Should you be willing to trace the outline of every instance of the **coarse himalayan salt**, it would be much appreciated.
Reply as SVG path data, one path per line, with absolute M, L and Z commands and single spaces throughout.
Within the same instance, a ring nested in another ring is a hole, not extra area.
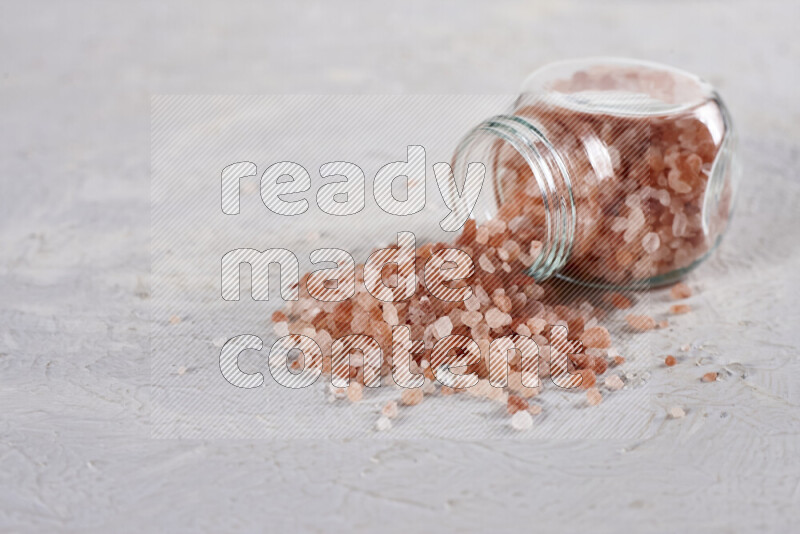
M 620 377 L 615 374 L 611 374 L 605 378 L 604 385 L 610 390 L 614 391 L 622 389 L 624 387 L 624 383 Z
M 705 374 L 704 374 L 701 379 L 702 381 L 707 383 L 716 381 L 719 375 L 715 372 L 710 372 Z
M 631 308 L 633 304 L 631 300 L 627 297 L 617 292 L 610 292 L 605 295 L 604 299 L 615 308 L 620 309 L 626 309 Z
M 354 402 L 358 402 L 362 400 L 363 394 L 363 387 L 360 383 L 353 381 L 348 386 L 346 389 L 346 395 L 349 401 Z
M 691 312 L 691 306 L 687 304 L 675 304 L 670 307 L 670 312 L 673 314 L 683 314 Z
M 415 388 L 413 389 L 403 389 L 401 396 L 401 401 L 403 405 L 410 406 L 414 406 L 420 404 L 423 400 L 424 394 L 421 388 Z
M 381 411 L 382 415 L 390 419 L 395 418 L 398 414 L 399 410 L 397 402 L 393 400 L 386 402 Z
M 507 403 L 507 410 L 509 414 L 513 415 L 519 411 L 528 409 L 528 402 L 524 399 L 520 397 L 513 395 L 509 395 Z
M 628 324 L 633 330 L 641 332 L 651 330 L 656 327 L 656 321 L 652 317 L 644 315 L 637 315 L 631 314 L 626 316 L 626 320 Z
M 376 429 L 379 431 L 389 431 L 392 427 L 392 423 L 390 419 L 382 415 L 376 422 Z
M 290 334 L 289 333 L 289 327 L 287 322 L 284 321 L 273 324 L 273 330 L 276 336 L 280 338 Z
M 422 388 L 422 392 L 426 395 L 432 395 L 436 393 L 436 382 L 430 378 L 426 376 Z M 434 378 L 435 380 L 435 375 Z
M 540 388 L 522 387 L 520 377 L 531 372 L 520 368 L 520 358 L 510 360 L 507 388 L 495 388 L 488 383 L 488 369 L 484 361 L 467 367 L 466 373 L 478 373 L 479 385 L 470 389 L 435 388 L 431 361 L 434 342 L 446 335 L 469 336 L 479 344 L 482 359 L 487 357 L 491 340 L 515 333 L 532 337 L 540 348 L 539 376 L 545 379 L 549 373 L 549 325 L 560 324 L 569 326 L 574 337 L 581 335 L 587 342 L 583 353 L 569 355 L 577 371 L 585 370 L 587 383 L 604 373 L 614 357 L 610 352 L 611 336 L 599 323 L 603 313 L 586 301 L 572 305 L 557 305 L 545 287 L 521 272 L 524 266 L 522 252 L 528 245 L 538 253 L 542 244 L 529 241 L 523 236 L 512 236 L 506 223 L 493 222 L 485 244 L 479 243 L 477 237 L 481 228 L 473 221 L 468 221 L 455 244 L 476 258 L 485 253 L 487 258 L 498 259 L 498 247 L 513 268 L 510 274 L 498 269 L 493 274 L 477 268 L 466 281 L 474 293 L 465 301 L 441 301 L 428 294 L 423 284 L 419 284 L 411 298 L 389 302 L 377 301 L 363 287 L 363 265 L 356 265 L 357 296 L 342 302 L 320 302 L 309 295 L 307 286 L 308 274 L 301 279 L 299 300 L 274 315 L 276 333 L 287 335 L 307 335 L 317 341 L 323 353 L 322 368 L 324 373 L 331 373 L 331 352 L 334 339 L 362 332 L 374 338 L 383 349 L 380 370 L 381 377 L 389 377 L 392 368 L 392 335 L 392 325 L 408 326 L 413 344 L 410 364 L 411 374 L 424 374 L 426 379 L 422 388 L 402 390 L 399 400 L 401 404 L 411 406 L 421 403 L 425 395 L 438 391 L 443 395 L 467 392 L 480 398 L 508 405 L 511 395 L 526 401 L 539 393 Z M 349 376 L 351 386 L 337 394 L 357 403 L 366 392 L 360 385 L 364 382 L 364 366 L 368 361 L 358 350 L 350 354 L 352 367 Z M 413 268 L 419 280 L 423 280 L 426 262 L 434 254 L 448 247 L 445 243 L 429 243 L 416 249 Z M 534 383 L 536 377 L 527 376 L 526 383 Z M 387 287 L 396 282 L 396 276 L 386 282 Z M 518 220 L 514 227 L 523 232 Z
M 668 355 L 667 357 L 666 355 L 664 362 L 666 366 L 671 367 L 677 364 L 677 360 L 674 356 L 670 355 Z
M 584 389 L 588 389 L 593 388 L 596 384 L 596 375 L 594 371 L 590 369 L 581 369 L 576 372 L 581 375 L 581 382 L 580 387 Z
M 532 428 L 533 422 L 531 415 L 527 410 L 521 410 L 523 411 L 518 411 L 512 415 L 511 419 L 510 424 L 513 429 L 517 431 L 523 431 Z
M 683 418 L 686 414 L 685 410 L 681 407 L 676 405 L 677 406 L 671 406 L 668 410 L 668 414 L 671 418 L 676 419 Z
M 541 101 L 524 99 L 513 115 L 536 125 L 547 137 L 554 151 L 562 156 L 573 190 L 577 226 L 571 254 L 562 272 L 574 278 L 597 279 L 621 285 L 685 268 L 706 254 L 715 241 L 716 234 L 708 235 L 703 228 L 704 203 L 711 167 L 721 147 L 718 132 L 725 129 L 716 113 L 710 123 L 688 113 L 650 117 L 590 113 L 553 104 L 545 98 Z M 546 240 L 543 221 L 548 210 L 528 162 L 505 143 L 497 142 L 494 177 L 504 200 L 499 207 L 499 218 L 512 221 L 516 240 L 527 230 L 526 239 Z M 726 180 L 718 203 L 708 215 L 715 229 L 724 229 L 732 203 L 732 189 Z M 568 94 L 574 85 L 580 91 L 592 74 L 581 70 L 580 79 L 560 80 Z M 598 159 L 595 144 L 604 148 L 611 161 Z M 639 75 L 634 69 L 624 74 L 625 83 Z M 599 84 L 616 83 L 605 74 Z M 709 112 L 714 103 L 708 102 Z
M 491 328 L 498 329 L 502 327 L 511 322 L 511 317 L 497 308 L 493 307 L 488 310 L 485 315 L 486 324 Z
M 599 390 L 595 387 L 594 387 L 587 390 L 586 395 L 587 400 L 588 404 L 592 406 L 596 406 L 600 404 L 603 400 L 602 395 Z
M 433 324 L 434 329 L 438 338 L 440 339 L 450 335 L 453 329 L 453 324 L 451 320 L 447 315 L 436 320 Z
M 674 285 L 673 285 L 670 291 L 670 294 L 673 299 L 678 300 L 688 298 L 692 296 L 692 290 L 686 283 L 680 282 Z
M 580 337 L 580 341 L 587 347 L 607 348 L 611 346 L 611 338 L 607 329 L 603 327 L 598 326 L 589 329 L 583 332 Z

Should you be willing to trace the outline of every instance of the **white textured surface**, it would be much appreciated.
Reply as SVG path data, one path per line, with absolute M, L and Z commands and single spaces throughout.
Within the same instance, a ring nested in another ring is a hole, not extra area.
M 288 3 L 198 7 L 197 2 L 112 5 L 100 2 L 3 4 L 0 20 L 0 147 L 3 191 L 0 215 L 0 531 L 391 531 L 528 531 L 534 529 L 672 531 L 786 531 L 800 521 L 800 401 L 798 311 L 800 252 L 800 114 L 796 100 L 800 46 L 794 34 L 800 7 L 790 0 L 770 2 L 636 3 L 563 2 L 487 4 L 403 2 L 394 8 L 351 2 L 341 6 Z M 641 442 L 377 442 L 154 441 L 149 439 L 148 282 L 149 94 L 158 93 L 370 92 L 505 93 L 514 89 L 529 70 L 551 59 L 598 54 L 635 56 L 672 63 L 704 75 L 725 94 L 740 128 L 746 173 L 734 225 L 718 254 L 692 276 L 694 314 L 677 318 L 655 343 L 665 351 L 693 342 L 690 365 L 654 370 L 660 403 L 687 407 L 687 418 L 661 423 L 654 437 Z M 744 373 L 710 385 L 696 381 L 701 372 L 726 366 Z

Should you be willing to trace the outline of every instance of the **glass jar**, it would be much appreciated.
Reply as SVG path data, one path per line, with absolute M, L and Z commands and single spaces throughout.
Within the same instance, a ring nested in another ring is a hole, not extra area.
M 703 261 L 718 244 L 730 218 L 736 185 L 734 154 L 735 136 L 728 111 L 713 88 L 696 76 L 670 67 L 642 61 L 606 58 L 560 62 L 543 67 L 529 76 L 509 114 L 492 117 L 471 130 L 457 148 L 453 162 L 454 176 L 466 176 L 468 163 L 483 162 L 486 172 L 483 190 L 471 215 L 480 223 L 498 217 L 512 229 L 517 241 L 541 242 L 541 252 L 527 272 L 539 280 L 554 276 L 603 287 L 640 287 L 671 283 Z

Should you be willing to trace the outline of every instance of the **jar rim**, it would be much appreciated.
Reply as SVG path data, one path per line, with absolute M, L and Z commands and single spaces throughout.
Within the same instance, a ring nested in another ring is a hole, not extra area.
M 454 156 L 453 169 L 457 176 L 465 174 L 467 166 L 487 143 L 502 142 L 507 144 L 523 157 L 531 171 L 542 199 L 546 217 L 546 237 L 541 254 L 527 272 L 539 281 L 550 277 L 565 265 L 572 251 L 576 229 L 576 208 L 568 169 L 558 152 L 543 133 L 533 124 L 518 116 L 508 115 L 497 115 L 483 122 L 471 130 L 458 146 Z M 496 202 L 492 213 L 483 213 L 490 218 L 496 216 L 503 199 L 504 193 L 494 167 L 495 162 L 486 161 L 487 178 L 492 182 L 491 190 Z
M 708 82 L 689 72 L 672 66 L 650 61 L 616 57 L 592 57 L 557 61 L 539 68 L 526 77 L 521 88 L 522 97 L 533 95 L 553 101 L 556 105 L 587 113 L 623 116 L 662 116 L 685 112 L 703 104 L 715 96 L 715 91 Z M 591 88 L 591 77 L 585 76 L 581 81 L 585 86 L 576 85 L 572 90 L 566 84 L 582 74 L 593 72 L 598 88 Z M 642 74 L 639 88 L 632 86 L 632 73 Z M 619 82 L 617 87 L 612 87 L 615 82 Z

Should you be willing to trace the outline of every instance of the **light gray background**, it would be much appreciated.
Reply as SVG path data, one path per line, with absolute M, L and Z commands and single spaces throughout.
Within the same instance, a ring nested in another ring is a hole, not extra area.
M 787 531 L 800 520 L 800 378 L 798 319 L 800 119 L 797 102 L 800 4 L 794 1 L 722 2 L 460 2 L 224 3 L 3 2 L 0 6 L 0 161 L 3 188 L 0 222 L 0 532 L 287 531 L 578 531 Z M 671 63 L 703 75 L 719 88 L 729 103 L 741 134 L 745 174 L 735 222 L 720 252 L 692 276 L 694 314 L 675 319 L 656 341 L 665 351 L 691 344 L 677 368 L 652 367 L 663 407 L 679 403 L 689 411 L 686 419 L 661 421 L 654 437 L 640 442 L 380 441 L 331 442 L 157 441 L 149 440 L 149 101 L 153 93 L 509 93 L 531 69 L 553 59 L 600 54 L 632 56 Z M 700 384 L 701 372 L 726 368 L 723 382 Z

